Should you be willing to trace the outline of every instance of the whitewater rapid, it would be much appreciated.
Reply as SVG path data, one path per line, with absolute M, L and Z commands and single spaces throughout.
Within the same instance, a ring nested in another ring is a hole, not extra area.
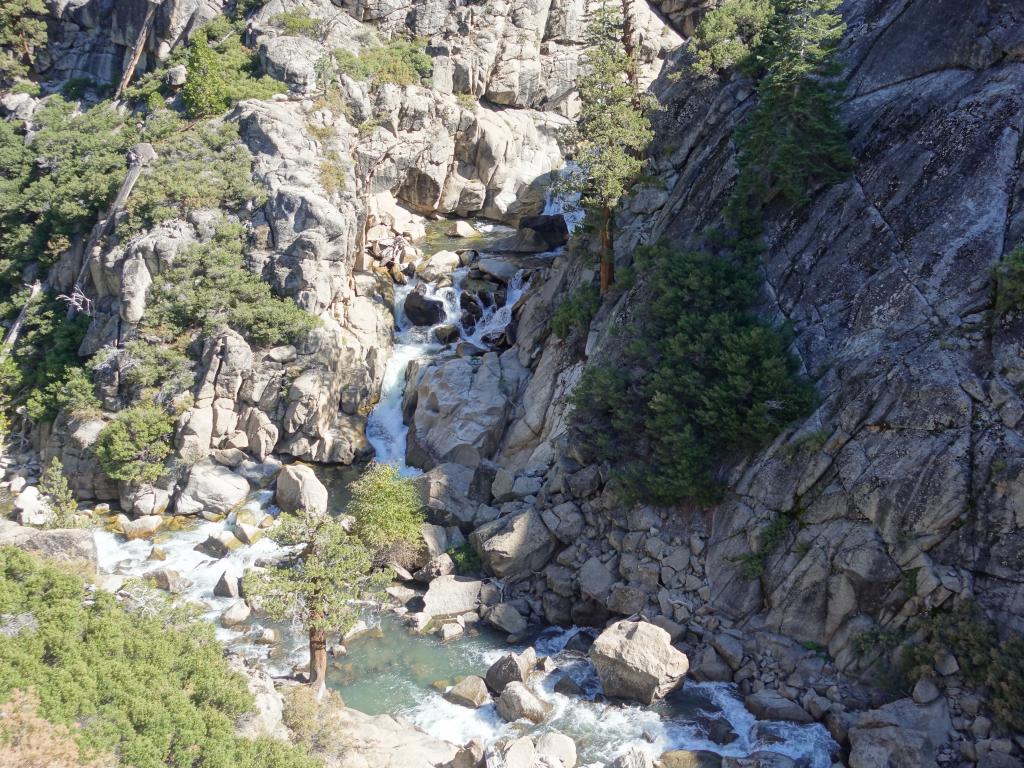
M 566 643 L 581 630 L 545 629 L 534 642 L 538 654 L 553 656 L 559 670 L 532 683 L 535 693 L 551 705 L 551 716 L 531 733 L 555 729 L 576 739 L 583 768 L 599 768 L 634 746 L 656 758 L 670 749 L 710 750 L 722 755 L 743 756 L 760 749 L 783 754 L 810 768 L 828 768 L 835 745 L 823 726 L 760 722 L 743 706 L 732 685 L 686 682 L 681 702 L 667 702 L 653 708 L 604 703 L 594 669 L 584 655 L 565 650 Z M 449 703 L 435 686 L 438 680 L 452 683 L 463 674 L 484 674 L 488 666 L 510 650 L 522 649 L 487 631 L 444 645 L 435 637 L 413 637 L 401 628 L 398 617 L 368 613 L 367 619 L 386 630 L 348 643 L 349 654 L 333 662 L 327 677 L 351 705 L 371 711 L 400 715 L 429 734 L 459 745 L 477 737 L 487 743 L 522 734 L 522 723 L 507 724 L 497 714 L 493 703 L 475 710 Z M 159 532 L 153 541 L 127 541 L 118 534 L 100 530 L 95 533 L 101 572 L 139 579 L 160 568 L 171 568 L 193 582 L 179 596 L 200 606 L 204 616 L 218 626 L 217 634 L 230 650 L 258 659 L 273 674 L 282 676 L 306 661 L 306 643 L 301 628 L 284 626 L 282 641 L 272 646 L 256 643 L 265 625 L 257 619 L 238 629 L 220 627 L 219 616 L 237 600 L 213 595 L 222 573 L 239 576 L 248 568 L 275 557 L 281 551 L 268 537 L 216 560 L 195 550 L 197 543 L 234 525 L 234 512 L 221 522 L 200 522 L 181 530 Z M 394 464 L 407 476 L 420 473 L 405 463 L 408 428 L 403 421 L 402 404 L 408 367 L 415 360 L 428 361 L 450 349 L 436 341 L 432 328 L 412 326 L 404 315 L 405 299 L 420 281 L 415 277 L 395 290 L 395 332 L 393 354 L 385 369 L 379 402 L 369 416 L 366 431 L 378 461 Z M 486 349 L 485 336 L 503 331 L 512 319 L 512 310 L 529 286 L 528 274 L 521 269 L 509 283 L 503 307 L 486 307 L 471 333 L 462 330 L 459 298 L 470 268 L 460 268 L 447 280 L 426 284 L 426 297 L 442 301 L 445 316 L 441 323 L 460 327 L 461 340 Z M 256 513 L 278 515 L 270 489 L 253 492 L 245 506 Z M 559 674 L 568 674 L 587 694 L 583 697 L 562 695 L 553 690 Z M 724 744 L 712 737 L 724 728 L 733 738 Z M 549 201 L 546 213 L 564 212 L 561 203 Z M 568 212 L 570 229 L 578 224 L 582 214 Z M 154 544 L 162 551 L 163 560 L 149 560 Z

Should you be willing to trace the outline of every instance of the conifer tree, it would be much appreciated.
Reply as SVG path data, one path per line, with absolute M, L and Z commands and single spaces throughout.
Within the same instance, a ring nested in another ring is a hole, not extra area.
M 247 597 L 257 599 L 262 610 L 272 619 L 293 621 L 302 626 L 309 635 L 309 684 L 319 698 L 326 684 L 327 662 L 327 634 L 333 632 L 344 633 L 354 625 L 359 615 L 356 602 L 380 591 L 384 584 L 384 575 L 371 573 L 372 561 L 369 552 L 357 537 L 348 533 L 337 520 L 329 515 L 304 509 L 294 514 L 282 515 L 281 522 L 269 535 L 280 544 L 293 549 L 273 568 L 247 571 L 245 582 Z
M 757 51 L 755 65 L 763 73 L 758 84 L 758 105 L 737 136 L 740 172 L 733 204 L 750 212 L 757 211 L 777 198 L 788 204 L 801 204 L 816 185 L 828 185 L 840 181 L 852 166 L 844 129 L 837 116 L 840 92 L 835 79 L 834 53 L 845 27 L 836 11 L 840 0 L 774 0 L 775 11 Z
M 653 105 L 652 99 L 638 93 L 630 75 L 635 65 L 624 46 L 623 17 L 622 12 L 603 3 L 594 13 L 587 34 L 588 49 L 583 58 L 584 75 L 577 82 L 582 108 L 576 124 L 565 131 L 561 137 L 566 149 L 572 152 L 576 167 L 565 182 L 566 187 L 581 194 L 580 204 L 594 217 L 599 234 L 602 293 L 606 292 L 614 280 L 613 226 L 616 208 L 640 174 L 644 164 L 643 153 L 654 135 L 647 114 Z

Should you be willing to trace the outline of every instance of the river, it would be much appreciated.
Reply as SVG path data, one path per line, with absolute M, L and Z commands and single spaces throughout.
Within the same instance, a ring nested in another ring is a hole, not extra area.
M 560 670 L 533 683 L 536 693 L 552 705 L 551 716 L 533 731 L 556 729 L 576 739 L 581 765 L 597 767 L 634 745 L 656 757 L 669 749 L 706 749 L 722 755 L 743 756 L 759 750 L 781 753 L 810 768 L 828 768 L 835 745 L 823 726 L 758 721 L 744 708 L 732 685 L 688 682 L 666 701 L 649 708 L 603 702 L 599 682 L 584 654 L 564 647 L 581 630 L 548 628 L 532 639 L 539 655 L 552 655 Z M 482 674 L 500 655 L 526 646 L 509 646 L 503 637 L 484 628 L 449 643 L 409 633 L 393 614 L 370 612 L 365 617 L 374 630 L 347 643 L 348 654 L 331 660 L 328 679 L 349 705 L 368 713 L 401 715 L 431 735 L 460 745 L 474 737 L 490 742 L 503 737 L 522 735 L 524 723 L 504 724 L 492 704 L 475 711 L 447 702 L 441 692 L 461 675 Z M 201 606 L 206 618 L 214 623 L 234 600 L 213 595 L 216 583 L 224 571 L 239 574 L 260 560 L 274 557 L 278 548 L 268 537 L 217 560 L 195 551 L 195 545 L 233 523 L 233 515 L 220 522 L 199 522 L 174 530 L 160 530 L 153 541 L 126 541 L 122 536 L 98 529 L 96 536 L 101 572 L 139 577 L 162 567 L 173 569 L 193 582 L 179 597 Z M 396 288 L 395 346 L 384 376 L 380 400 L 368 418 L 367 435 L 379 461 L 395 464 L 408 476 L 420 471 L 405 464 L 406 431 L 401 408 L 407 367 L 412 360 L 433 358 L 446 349 L 433 338 L 432 329 L 411 326 L 403 314 L 404 301 L 416 281 Z M 218 636 L 229 649 L 260 660 L 274 674 L 285 674 L 306 660 L 306 640 L 299 628 L 284 627 L 281 643 L 266 646 L 255 642 L 263 626 L 257 618 L 234 630 L 218 626 Z M 463 333 L 463 340 L 483 347 L 485 334 L 503 329 L 510 319 L 511 308 L 529 285 L 522 271 L 510 282 L 504 309 L 487 308 L 472 333 Z M 445 323 L 459 324 L 459 288 L 470 270 L 462 268 L 447 279 L 427 286 L 428 295 L 445 303 Z M 347 484 L 359 473 L 356 468 L 319 468 L 330 491 L 333 512 L 344 508 Z M 585 696 L 565 696 L 552 690 L 561 674 L 569 674 L 585 691 Z M 245 504 L 252 509 L 276 514 L 270 490 L 258 490 Z M 476 221 L 484 233 L 483 243 L 504 232 Z M 432 239 L 431 252 L 451 245 L 442 236 Z M 164 552 L 163 561 L 148 560 L 154 544 Z

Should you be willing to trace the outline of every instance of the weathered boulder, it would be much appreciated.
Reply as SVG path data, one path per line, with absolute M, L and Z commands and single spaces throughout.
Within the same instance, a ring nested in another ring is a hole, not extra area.
M 135 519 L 130 519 L 123 515 L 119 515 L 118 519 L 122 532 L 128 540 L 143 539 L 150 538 L 162 525 L 164 521 L 162 515 L 147 515 L 141 516 Z
M 248 481 L 226 467 L 217 464 L 210 459 L 203 459 L 191 467 L 188 480 L 181 492 L 175 506 L 175 514 L 182 515 L 223 515 L 245 500 L 250 490 Z
M 478 604 L 482 583 L 477 580 L 451 575 L 443 575 L 432 581 L 423 599 L 424 604 L 423 613 L 432 618 L 459 615 L 476 610 Z
M 496 704 L 496 708 L 499 715 L 509 723 L 524 718 L 536 723 L 542 722 L 550 709 L 550 705 L 542 701 L 523 683 L 516 681 L 512 681 L 507 684 L 498 698 Z
M 422 326 L 430 326 L 435 325 L 443 321 L 445 317 L 444 304 L 439 300 L 431 298 L 426 295 L 426 285 L 421 283 L 414 288 L 406 297 L 403 307 L 406 316 L 413 325 Z
M 491 608 L 486 617 L 488 622 L 496 628 L 514 636 L 520 636 L 527 628 L 527 622 L 513 605 L 506 603 L 499 603 Z
M 746 696 L 744 700 L 745 705 L 754 715 L 763 720 L 774 720 L 789 721 L 799 723 L 809 723 L 814 722 L 814 718 L 797 703 L 786 698 L 773 689 L 766 688 L 758 692 Z
M 722 757 L 712 752 L 704 750 L 672 750 L 661 755 L 658 764 L 658 768 L 720 768 L 723 764 Z M 766 765 L 762 768 L 770 768 L 770 765 Z
M 501 240 L 487 249 L 491 251 L 500 252 L 539 253 L 549 251 L 564 245 L 568 242 L 569 234 L 563 215 L 544 215 L 522 216 L 517 232 L 510 237 Z
M 458 682 L 444 694 L 446 699 L 456 704 L 473 709 L 478 708 L 490 703 L 491 699 L 485 681 L 481 677 L 474 675 L 469 675 Z
M 460 266 L 461 262 L 460 256 L 455 251 L 442 250 L 436 252 L 424 263 L 420 267 L 418 271 L 421 278 L 428 282 L 433 282 L 444 276 L 449 274 Z
M 688 660 L 685 654 L 672 647 L 668 632 L 645 621 L 624 621 L 611 625 L 600 634 L 591 648 L 590 657 L 594 664 L 606 696 L 634 700 L 648 705 L 664 696 L 680 684 L 688 668 Z
M 226 628 L 233 628 L 247 620 L 251 613 L 251 609 L 247 603 L 243 600 L 238 600 L 222 612 L 220 619 L 221 625 Z
M 241 577 L 229 570 L 225 570 L 220 577 L 214 587 L 213 594 L 219 597 L 238 598 L 242 596 Z
M 192 586 L 193 582 L 187 578 L 183 577 L 175 570 L 168 568 L 160 568 L 152 573 L 151 576 L 157 587 L 172 594 L 179 594 L 185 591 Z
M 245 676 L 248 688 L 255 700 L 255 706 L 252 712 L 242 716 L 235 724 L 236 732 L 244 738 L 252 740 L 263 738 L 270 738 L 285 741 L 289 739 L 289 732 L 283 722 L 284 701 L 282 696 L 275 688 L 273 680 L 265 670 L 247 665 L 242 657 L 233 654 L 228 657 L 228 664 L 236 671 Z
M 538 757 L 547 758 L 549 764 L 554 768 L 575 768 L 577 761 L 577 752 L 576 745 L 573 739 L 566 735 L 555 731 L 548 731 L 541 735 L 534 744 Z
M 274 501 L 283 511 L 292 512 L 303 509 L 322 514 L 326 513 L 328 505 L 328 491 L 310 466 L 302 464 L 294 464 L 283 467 L 278 475 Z
M 519 654 L 511 653 L 505 655 L 493 663 L 486 673 L 485 680 L 488 687 L 496 693 L 500 694 L 510 682 L 528 682 L 536 664 L 537 659 L 535 650 L 531 647 Z
M 538 513 L 531 508 L 519 513 L 500 518 L 477 529 L 470 536 L 470 540 L 486 567 L 497 576 L 502 577 L 512 574 L 540 570 L 545 566 L 555 550 L 556 541 Z
M 883 765 L 892 768 L 932 768 L 937 765 L 935 758 L 940 747 L 948 740 L 951 724 L 946 699 L 940 697 L 927 706 L 919 706 L 910 699 L 900 699 L 877 709 L 861 713 L 849 733 L 851 747 L 850 768 L 872 768 Z
M 31 527 L 23 526 L 11 521 L 0 519 L 0 546 L 16 546 L 26 551 L 38 553 L 49 559 L 78 564 L 95 572 L 98 559 L 95 538 L 92 530 L 84 528 L 39 530 Z

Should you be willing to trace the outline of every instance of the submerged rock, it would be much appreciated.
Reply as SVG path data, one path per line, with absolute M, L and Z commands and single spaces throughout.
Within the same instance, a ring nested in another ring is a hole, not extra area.
M 607 696 L 637 701 L 649 705 L 680 685 L 688 667 L 687 656 L 672 646 L 668 632 L 648 622 L 623 620 L 611 625 L 598 636 L 590 651 L 590 656 Z

